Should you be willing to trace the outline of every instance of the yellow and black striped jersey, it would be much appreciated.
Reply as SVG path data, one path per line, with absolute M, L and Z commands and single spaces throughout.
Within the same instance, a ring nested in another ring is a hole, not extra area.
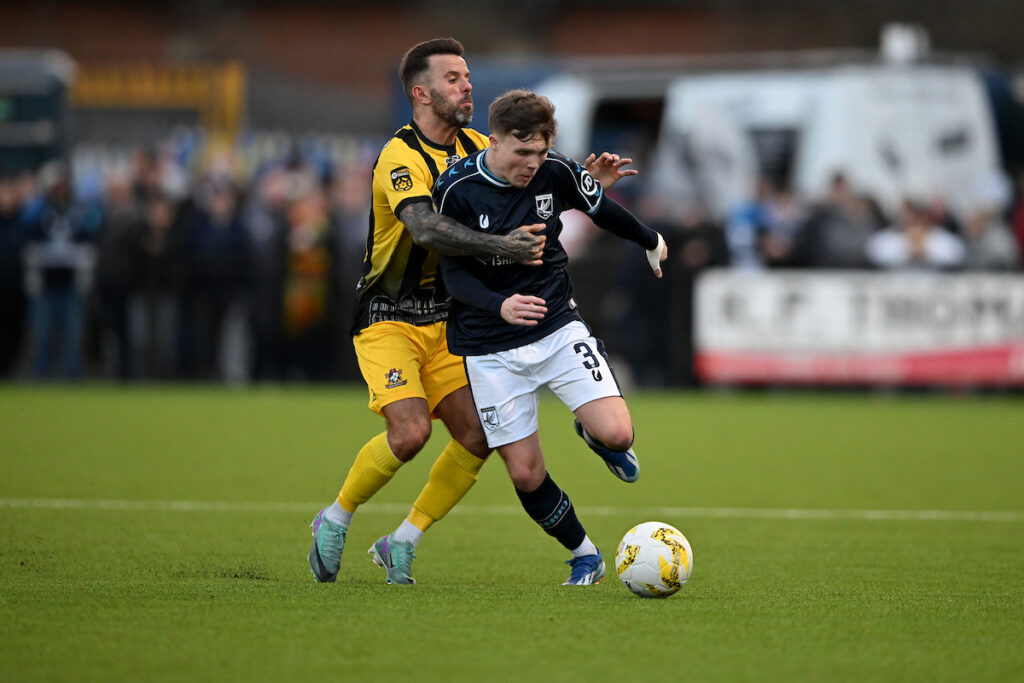
M 398 217 L 404 208 L 415 202 L 431 202 L 431 190 L 440 173 L 460 159 L 489 145 L 488 136 L 468 128 L 460 130 L 453 145 L 441 145 L 426 139 L 416 125 L 412 122 L 397 131 L 382 149 L 372 171 L 372 196 L 366 252 L 361 278 L 357 286 L 357 310 L 352 332 L 356 333 L 371 324 L 386 320 L 396 320 L 418 325 L 429 324 L 447 319 L 448 297 L 437 278 L 439 258 L 436 253 L 415 244 L 410 234 Z

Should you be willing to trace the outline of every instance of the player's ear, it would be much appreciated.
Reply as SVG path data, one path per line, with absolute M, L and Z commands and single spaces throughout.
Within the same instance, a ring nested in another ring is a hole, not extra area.
M 431 103 L 431 99 L 429 89 L 422 85 L 418 84 L 413 86 L 412 93 L 413 98 L 418 102 L 424 105 L 428 105 Z

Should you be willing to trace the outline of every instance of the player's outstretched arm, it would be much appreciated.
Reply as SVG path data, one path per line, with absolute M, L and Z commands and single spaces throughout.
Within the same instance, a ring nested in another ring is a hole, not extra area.
M 655 277 L 660 278 L 664 275 L 660 264 L 667 259 L 667 246 L 661 234 L 642 223 L 626 209 L 609 197 L 604 196 L 596 211 L 591 215 L 597 226 L 621 237 L 640 244 L 646 251 L 647 258 Z
M 606 195 L 601 198 L 601 203 L 591 216 L 597 226 L 618 236 L 641 245 L 647 253 L 648 261 L 656 277 L 661 279 L 662 273 L 660 264 L 667 259 L 667 247 L 661 234 L 642 223 L 626 209 Z
M 605 152 L 598 158 L 593 152 L 584 160 L 584 165 L 588 172 L 606 189 L 610 188 L 623 177 L 637 175 L 638 170 L 623 168 L 632 163 L 633 159 Z
M 464 256 L 485 256 L 494 255 L 506 257 L 518 263 L 528 265 L 540 265 L 546 237 L 538 234 L 546 227 L 542 224 L 518 227 L 506 236 L 494 235 L 473 230 L 445 216 L 436 213 L 427 202 L 418 202 L 409 205 L 401 211 L 399 218 L 409 231 L 417 245 L 431 249 L 445 255 Z

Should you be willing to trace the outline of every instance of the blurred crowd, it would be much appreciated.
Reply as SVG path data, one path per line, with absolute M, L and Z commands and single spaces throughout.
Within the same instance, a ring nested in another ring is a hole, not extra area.
M 1024 239 L 1024 207 L 1011 210 L 1013 194 L 1001 178 L 980 179 L 972 201 L 960 214 L 952 210 L 941 196 L 925 197 L 908 196 L 890 212 L 884 211 L 876 199 L 853 186 L 843 174 L 832 176 L 827 196 L 809 204 L 763 179 L 753 201 L 738 208 L 726 221 L 725 230 L 733 264 L 742 267 L 781 267 L 906 269 L 983 271 L 1018 269 Z
M 231 144 L 185 131 L 157 146 L 123 149 L 103 146 L 77 149 L 69 165 L 54 162 L 35 173 L 0 176 L 0 377 L 65 378 L 92 377 L 155 381 L 190 379 L 224 381 L 345 381 L 359 378 L 348 334 L 368 225 L 371 168 L 380 142 L 337 138 L 252 137 Z M 972 209 L 958 216 L 938 198 L 908 198 L 898 210 L 887 212 L 838 173 L 825 197 L 799 197 L 765 179 L 754 197 L 722 220 L 711 221 L 696 204 L 681 205 L 643 191 L 642 176 L 619 189 L 618 199 L 667 236 L 671 259 L 664 282 L 655 285 L 643 260 L 602 246 L 609 237 L 567 214 L 564 241 L 573 258 L 574 278 L 588 307 L 586 316 L 612 348 L 624 351 L 637 381 L 646 384 L 687 384 L 695 381 L 688 365 L 693 280 L 703 268 L 853 268 L 1009 271 L 1020 268 L 1024 237 L 1024 200 L 1010 191 L 982 193 Z M 647 294 L 668 301 L 665 310 L 635 304 Z M 665 339 L 673 339 L 679 353 L 664 355 Z
M 69 167 L 55 162 L 37 172 L 0 177 L 0 272 L 3 278 L 0 365 L 3 375 L 45 378 L 112 377 L 124 380 L 327 381 L 357 377 L 348 335 L 353 295 L 365 247 L 372 151 L 351 140 L 249 140 L 241 145 L 183 135 L 157 146 L 126 150 L 103 148 L 77 150 Z
M 999 177 L 980 182 L 971 205 L 956 212 L 939 196 L 906 196 L 899 206 L 887 210 L 873 197 L 853 185 L 844 174 L 836 172 L 829 180 L 827 193 L 820 197 L 801 197 L 769 179 L 761 178 L 751 199 L 740 204 L 714 225 L 710 225 L 698 206 L 668 202 L 654 195 L 643 196 L 630 206 L 649 223 L 656 224 L 685 241 L 694 227 L 713 236 L 706 245 L 715 245 L 715 265 L 752 270 L 780 268 L 876 269 L 881 270 L 905 269 L 954 271 L 1012 271 L 1021 268 L 1024 248 L 1024 198 Z

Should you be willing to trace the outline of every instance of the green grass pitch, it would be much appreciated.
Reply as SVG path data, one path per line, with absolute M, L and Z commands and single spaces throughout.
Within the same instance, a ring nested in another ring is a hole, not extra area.
M 445 437 L 440 423 L 428 448 L 355 517 L 337 584 L 315 585 L 307 565 L 310 518 L 335 495 L 356 450 L 384 424 L 366 410 L 361 388 L 274 389 L 62 387 L 0 386 L 0 680 L 137 681 L 223 680 L 326 681 L 1018 681 L 1024 678 L 1024 402 L 1018 397 L 817 394 L 635 393 L 630 397 L 643 476 L 630 486 L 615 479 L 573 433 L 568 412 L 549 395 L 542 402 L 541 435 L 552 476 L 571 496 L 588 531 L 609 560 L 610 576 L 594 588 L 563 588 L 566 553 L 523 514 L 497 455 L 456 512 L 427 532 L 413 567 L 418 586 L 388 586 L 364 551 L 404 517 Z M 666 600 L 637 599 L 619 583 L 611 567 L 616 543 L 633 524 L 650 520 L 668 521 L 685 532 L 695 551 L 694 572 L 682 592 Z

